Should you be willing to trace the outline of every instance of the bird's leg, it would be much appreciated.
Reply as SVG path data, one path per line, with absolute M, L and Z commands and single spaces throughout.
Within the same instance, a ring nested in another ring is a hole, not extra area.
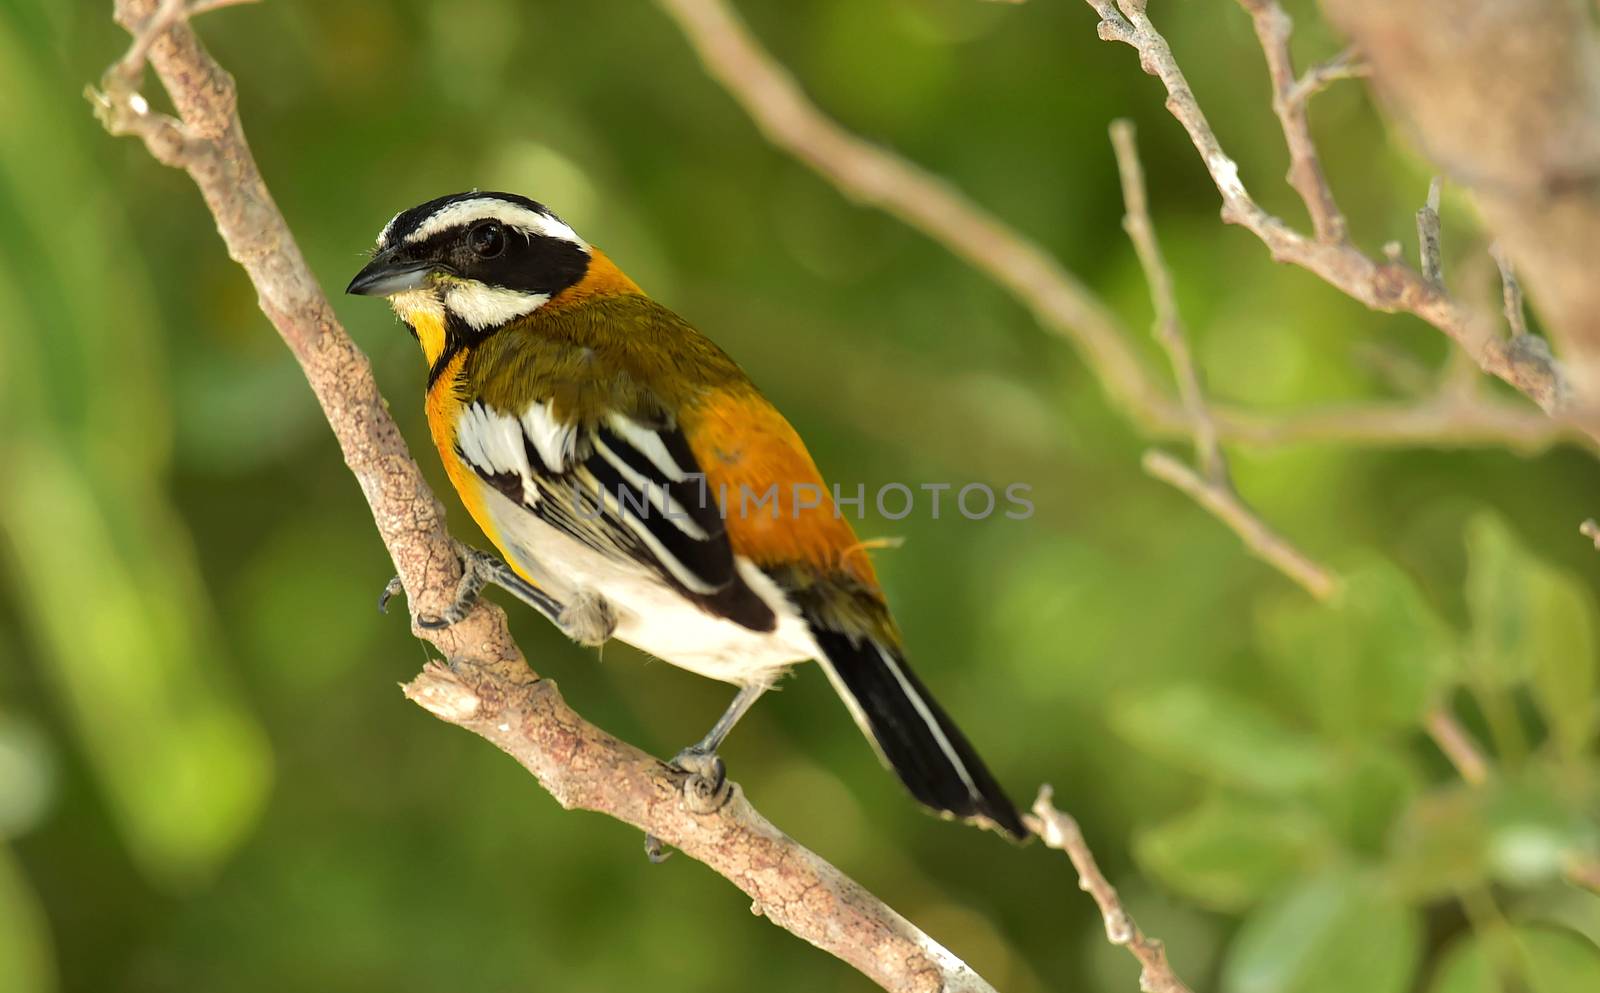
M 725 804 L 731 794 L 726 788 L 726 768 L 716 752 L 736 724 L 768 687 L 764 682 L 742 686 L 734 699 L 713 726 L 699 742 L 680 751 L 668 766 L 688 774 L 689 778 L 684 785 L 685 795 L 695 813 L 713 813 Z M 660 863 L 669 856 L 658 837 L 646 833 L 644 846 L 647 857 L 651 862 Z
M 424 629 L 435 630 L 450 626 L 463 620 L 478 600 L 483 588 L 491 583 L 504 589 L 535 609 L 575 641 L 588 646 L 600 645 L 611 636 L 616 624 L 615 614 L 608 601 L 595 594 L 584 592 L 577 595 L 570 604 L 563 604 L 544 590 L 522 578 L 505 562 L 493 554 L 458 543 L 456 547 L 463 571 L 452 604 L 438 617 L 419 617 L 416 624 Z M 386 587 L 380 601 L 380 610 L 385 609 L 390 598 L 402 590 L 397 576 Z
M 743 686 L 723 714 L 699 742 L 680 751 L 671 762 L 672 766 L 692 775 L 709 779 L 716 789 L 720 789 L 725 779 L 725 767 L 716 753 L 731 730 L 768 687 L 763 684 L 757 683 Z

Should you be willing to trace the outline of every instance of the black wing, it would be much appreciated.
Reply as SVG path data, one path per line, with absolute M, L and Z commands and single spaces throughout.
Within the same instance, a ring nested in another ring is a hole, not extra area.
M 493 410 L 479 400 L 468 407 L 457 421 L 456 453 L 488 484 L 536 517 L 602 554 L 646 566 L 665 583 L 704 610 L 760 632 L 776 630 L 776 614 L 739 575 L 719 505 L 709 494 L 699 467 L 680 429 L 670 424 L 648 424 L 617 414 L 594 424 L 562 424 L 545 403 L 532 404 L 519 416 Z

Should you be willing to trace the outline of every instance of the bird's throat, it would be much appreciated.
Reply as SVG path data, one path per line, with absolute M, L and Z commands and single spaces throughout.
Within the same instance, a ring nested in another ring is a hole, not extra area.
M 426 365 L 431 369 L 446 349 L 448 340 L 445 311 L 437 295 L 430 289 L 418 289 L 395 294 L 388 299 L 395 312 L 414 334 L 423 352 Z

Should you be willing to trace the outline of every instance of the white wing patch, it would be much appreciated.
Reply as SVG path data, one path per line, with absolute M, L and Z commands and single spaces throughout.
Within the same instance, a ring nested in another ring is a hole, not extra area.
M 587 252 L 589 247 L 572 228 L 553 215 L 537 211 L 493 197 L 474 197 L 453 202 L 434 213 L 405 238 L 406 243 L 421 242 L 447 229 L 486 219 L 493 219 L 534 234 L 563 240 L 575 245 Z
M 547 469 L 554 473 L 562 473 L 570 468 L 575 451 L 576 431 L 573 425 L 565 425 L 556 420 L 548 403 L 535 403 L 526 410 L 521 419 L 523 428 Z
M 667 478 L 675 482 L 683 482 L 688 476 L 688 471 L 678 465 L 659 436 L 653 431 L 622 415 L 612 414 L 608 419 L 608 425 L 622 438 L 648 459 Z
M 548 402 L 531 404 L 518 416 L 496 412 L 480 400 L 463 409 L 456 422 L 456 445 L 464 460 L 500 493 L 517 500 L 530 514 L 601 552 L 609 547 L 616 555 L 633 557 L 663 571 L 683 592 L 713 598 L 738 589 L 732 554 L 715 512 L 690 504 L 693 465 L 682 466 L 656 431 L 619 414 L 609 417 L 604 425 L 586 428 L 560 422 Z M 723 606 L 745 612 L 751 606 L 739 600 Z
M 477 469 L 491 475 L 514 474 L 522 478 L 524 501 L 530 505 L 537 502 L 539 494 L 527 456 L 526 439 L 522 426 L 516 418 L 491 411 L 481 403 L 474 403 L 462 412 L 456 424 L 456 442 L 465 460 Z

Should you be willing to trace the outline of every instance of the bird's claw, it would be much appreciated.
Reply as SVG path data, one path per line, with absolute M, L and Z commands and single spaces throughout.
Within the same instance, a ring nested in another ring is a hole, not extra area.
M 404 593 L 404 588 L 399 576 L 395 575 L 386 584 L 380 596 L 378 603 L 379 612 L 386 614 L 389 602 L 396 596 Z

